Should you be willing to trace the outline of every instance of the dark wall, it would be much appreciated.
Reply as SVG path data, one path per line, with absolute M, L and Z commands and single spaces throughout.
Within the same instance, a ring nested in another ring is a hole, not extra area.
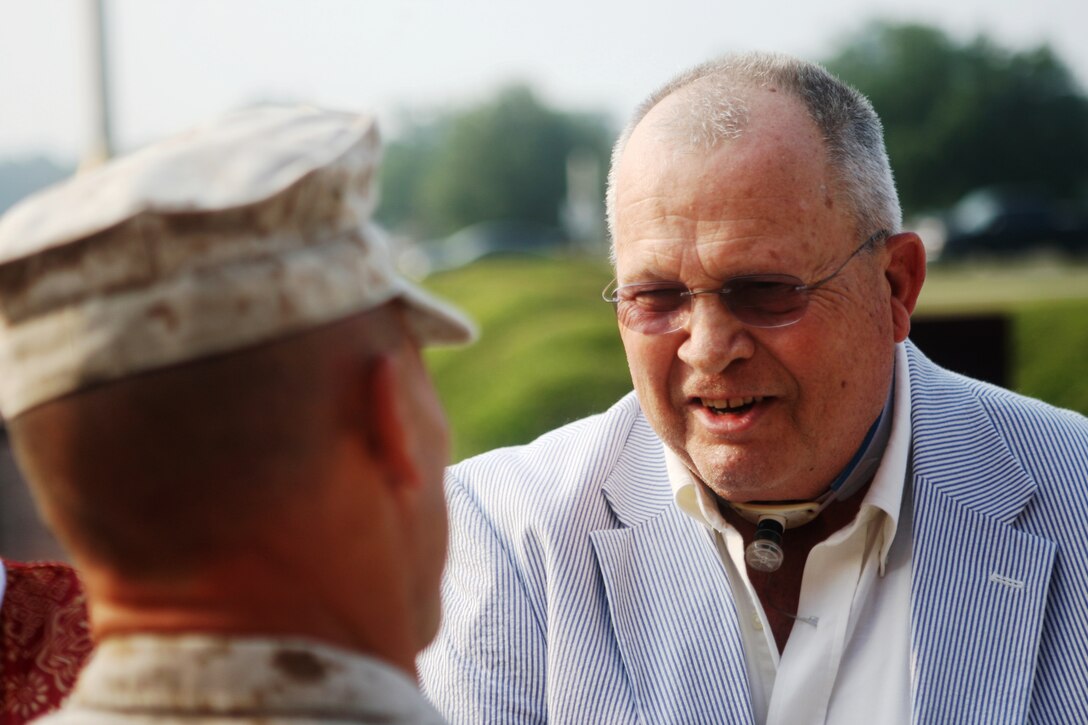
M 1011 353 L 1011 322 L 1006 316 L 995 314 L 979 315 L 933 316 L 912 318 L 910 338 L 925 354 L 942 367 L 1007 388 L 1011 387 L 1010 357 Z

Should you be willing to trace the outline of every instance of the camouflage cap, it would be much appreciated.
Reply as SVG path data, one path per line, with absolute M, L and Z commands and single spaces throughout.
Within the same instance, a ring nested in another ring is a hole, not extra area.
M 36 405 L 95 384 L 277 339 L 400 299 L 405 302 L 412 330 L 421 344 L 468 342 L 475 333 L 468 319 L 399 276 L 384 237 L 369 219 L 376 202 L 375 179 L 381 148 L 375 122 L 368 116 L 293 107 L 245 110 L 110 163 L 25 199 L 0 220 L 0 415 L 10 418 Z

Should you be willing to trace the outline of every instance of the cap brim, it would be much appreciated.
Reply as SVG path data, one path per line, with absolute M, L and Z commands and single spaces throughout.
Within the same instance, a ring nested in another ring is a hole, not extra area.
M 402 279 L 399 284 L 399 296 L 406 304 L 409 322 L 418 342 L 422 345 L 463 345 L 474 341 L 477 337 L 476 327 L 465 315 L 451 305 L 437 298 L 418 287 Z

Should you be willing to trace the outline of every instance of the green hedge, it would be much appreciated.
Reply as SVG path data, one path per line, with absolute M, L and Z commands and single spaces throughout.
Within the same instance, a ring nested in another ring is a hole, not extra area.
M 454 460 L 499 446 L 525 443 L 545 431 L 606 407 L 632 388 L 612 309 L 599 295 L 609 279 L 607 265 L 599 263 L 500 257 L 429 278 L 427 287 L 464 308 L 479 324 L 482 336 L 473 346 L 462 349 L 436 349 L 428 352 L 429 362 L 454 430 Z
M 1015 342 L 1013 366 L 1014 374 L 1014 387 L 1019 391 L 1059 406 L 1072 409 L 1088 415 L 1088 299 L 1028 303 L 1013 313 Z

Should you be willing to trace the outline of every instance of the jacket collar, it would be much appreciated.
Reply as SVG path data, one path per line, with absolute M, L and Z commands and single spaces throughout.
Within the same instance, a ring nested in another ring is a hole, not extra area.
M 634 392 L 623 398 L 618 407 L 633 420 L 623 444 L 622 452 L 615 461 L 602 485 L 602 492 L 609 506 L 623 527 L 635 527 L 658 516 L 672 506 L 673 498 L 664 462 L 664 445 L 652 429 L 642 412 Z
M 906 342 L 911 377 L 912 461 L 915 478 L 924 480 L 943 495 L 970 510 L 1007 524 L 1013 522 L 1022 512 L 1037 490 L 1037 485 L 1010 450 L 1005 439 L 995 426 L 993 416 L 980 402 L 982 395 L 1005 395 L 1005 391 L 945 371 L 931 362 L 912 343 Z

